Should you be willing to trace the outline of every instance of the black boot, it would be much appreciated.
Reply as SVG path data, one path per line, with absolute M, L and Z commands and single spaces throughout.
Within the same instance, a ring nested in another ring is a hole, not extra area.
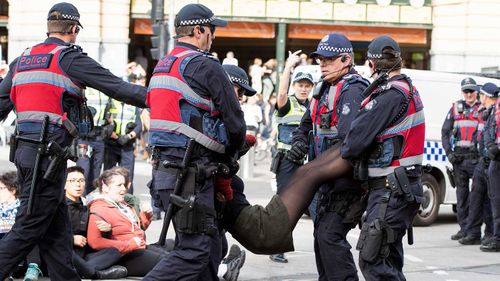
M 451 237 L 451 240 L 458 240 L 465 237 L 466 236 L 465 233 L 460 230 L 461 231 L 458 231 L 455 235 L 454 233 Z
M 480 245 L 481 243 L 481 238 L 476 236 L 468 235 L 466 235 L 466 236 L 458 240 L 459 243 L 463 245 Z
M 498 242 L 492 239 L 488 244 L 480 246 L 480 250 L 484 252 L 500 252 L 500 242 Z
M 124 267 L 119 265 L 115 265 L 103 270 L 96 271 L 96 275 L 98 279 L 118 279 L 127 277 L 128 273 L 127 268 Z

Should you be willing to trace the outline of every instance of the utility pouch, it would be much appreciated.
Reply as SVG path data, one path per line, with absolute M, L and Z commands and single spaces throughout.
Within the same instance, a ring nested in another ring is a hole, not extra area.
M 404 167 L 399 167 L 394 170 L 394 172 L 395 176 L 398 182 L 405 199 L 408 203 L 414 202 L 415 201 L 415 197 L 410 187 L 410 182 L 406 172 L 406 168 Z
M 455 174 L 453 169 L 447 166 L 446 169 L 447 175 L 450 183 L 453 188 L 456 188 Z
M 284 157 L 284 153 L 282 152 L 277 152 L 272 159 L 270 170 L 272 172 L 275 174 L 277 174 L 278 171 L 283 157 Z
M 328 129 L 331 127 L 332 119 L 332 113 L 330 112 L 326 112 L 328 113 L 324 113 L 320 114 L 320 123 L 319 127 L 322 129 Z
M 177 230 L 182 233 L 193 234 L 205 233 L 211 235 L 215 234 L 216 232 L 214 227 L 208 224 L 208 217 L 210 216 L 215 217 L 216 214 L 214 210 L 199 204 L 198 204 L 195 196 L 185 199 L 175 195 L 171 195 L 171 202 L 178 207 L 180 207 L 175 214 L 173 219 Z
M 16 134 L 12 134 L 10 139 L 10 143 L 9 160 L 10 162 L 14 163 L 15 159 L 15 154 L 17 149 L 18 143 L 17 135 Z
M 368 165 L 366 160 L 365 159 L 361 159 L 354 162 L 353 177 L 355 180 L 362 181 L 367 181 L 368 179 Z
M 360 222 L 362 216 L 366 209 L 367 205 L 368 195 L 364 195 L 360 197 L 356 196 L 350 203 L 350 205 L 344 216 L 344 218 L 342 222 L 346 224 L 352 224 L 352 228 L 353 227 Z
M 362 227 L 359 239 L 357 244 L 356 249 L 360 251 L 360 256 L 363 260 L 368 262 L 372 262 L 376 261 L 380 254 L 380 251 L 383 243 L 384 237 L 384 231 L 378 219 L 369 224 L 365 223 Z

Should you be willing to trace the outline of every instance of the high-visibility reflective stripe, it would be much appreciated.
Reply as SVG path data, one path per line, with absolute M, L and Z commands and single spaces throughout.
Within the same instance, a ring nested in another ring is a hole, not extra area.
M 476 128 L 478 123 L 478 121 L 476 120 L 458 120 L 454 121 L 454 126 L 455 128 L 464 127 L 469 127 Z
M 61 45 L 56 47 L 51 51 L 50 50 L 49 54 L 54 54 L 60 50 L 68 48 L 68 46 Z M 30 55 L 33 47 L 29 47 L 31 48 L 27 48 L 23 53 L 22 56 L 25 56 Z
M 333 126 L 335 127 L 331 127 L 328 129 L 323 129 L 318 127 L 316 134 L 319 135 L 325 136 L 330 135 L 336 137 L 338 134 L 338 130 L 337 126 Z
M 378 136 L 379 138 L 388 135 L 392 135 L 404 131 L 421 124 L 425 122 L 425 118 L 423 110 L 419 110 L 421 111 L 416 112 L 413 114 L 407 116 L 399 123 L 385 130 L 380 134 Z
M 69 91 L 79 96 L 83 95 L 83 90 L 72 82 L 69 78 L 57 73 L 46 71 L 28 71 L 26 72 L 18 72 L 14 77 L 13 82 L 13 86 L 34 83 L 41 83 L 48 84 L 64 88 Z
M 383 87 L 388 89 L 393 86 L 402 88 L 407 92 L 411 91 L 410 90 L 409 85 L 405 82 L 396 81 L 392 81 L 392 82 L 387 83 L 387 85 Z
M 306 107 L 300 104 L 295 96 L 291 96 L 289 99 L 290 103 L 290 109 L 288 113 L 284 116 L 280 117 L 277 116 L 277 110 L 276 112 L 276 116 L 275 120 L 277 125 L 281 124 L 296 125 L 300 124 L 300 122 L 306 110 Z
M 49 121 L 53 123 L 56 123 L 60 125 L 62 124 L 62 116 L 57 114 L 53 113 L 38 111 L 25 111 L 21 112 L 17 112 L 17 121 L 31 121 L 29 120 L 36 121 L 43 121 L 45 117 L 45 116 L 49 116 Z
M 191 50 L 185 50 L 187 51 L 183 51 L 175 55 L 175 57 L 182 57 L 186 55 L 193 54 L 195 53 L 198 54 L 198 52 Z
M 151 130 L 164 130 L 179 133 L 193 139 L 200 144 L 209 149 L 216 152 L 221 153 L 225 153 L 225 146 L 210 138 L 186 124 L 164 120 L 152 119 L 151 122 Z
M 468 140 L 460 140 L 455 143 L 455 146 L 462 147 L 469 147 L 473 146 L 473 142 Z
M 280 142 L 278 142 L 277 145 L 277 149 L 290 150 L 292 146 L 292 145 L 287 144 Z
M 285 115 L 287 116 L 280 117 L 276 117 L 276 124 L 284 124 L 295 125 L 299 124 L 302 118 L 302 116 L 294 115 Z
M 209 99 L 202 97 L 195 92 L 184 82 L 175 77 L 171 76 L 163 75 L 157 75 L 152 77 L 149 86 L 149 91 L 153 89 L 160 89 L 164 90 L 166 89 L 178 92 L 182 94 L 187 101 L 196 105 L 202 107 L 207 110 L 216 111 L 215 107 L 212 101 Z
M 398 161 L 400 165 L 398 166 L 391 166 L 380 168 L 368 168 L 368 173 L 369 177 L 376 177 L 385 176 L 390 174 L 393 173 L 396 168 L 400 166 L 410 166 L 422 164 L 423 158 L 423 154 L 413 156 L 396 160 L 394 161 Z

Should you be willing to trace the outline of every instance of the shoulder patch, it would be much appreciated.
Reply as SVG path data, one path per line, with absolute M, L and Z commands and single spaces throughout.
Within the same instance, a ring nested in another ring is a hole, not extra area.
M 375 99 L 369 102 L 369 103 L 365 105 L 364 109 L 368 111 L 373 109 L 377 104 L 377 102 Z
M 351 111 L 350 107 L 350 103 L 345 103 L 342 108 L 342 115 L 348 115 Z
M 17 69 L 18 71 L 22 71 L 34 69 L 44 69 L 48 68 L 52 59 L 53 55 L 51 54 L 37 54 L 35 55 L 31 55 L 21 56 L 18 63 Z

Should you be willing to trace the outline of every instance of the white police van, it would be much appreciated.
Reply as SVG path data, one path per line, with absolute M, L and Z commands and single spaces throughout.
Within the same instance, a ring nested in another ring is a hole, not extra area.
M 460 83 L 465 77 L 472 77 L 480 86 L 488 81 L 500 86 L 500 80 L 472 75 L 466 75 L 451 73 L 406 69 L 402 69 L 402 73 L 408 75 L 412 80 L 414 85 L 420 93 L 424 107 L 426 123 L 426 133 L 425 138 L 424 161 L 425 170 L 422 180 L 424 192 L 424 201 L 414 221 L 415 225 L 425 226 L 430 225 L 436 220 L 439 212 L 439 208 L 441 204 L 456 204 L 456 194 L 455 190 L 451 185 L 447 176 L 446 167 L 451 165 L 447 160 L 444 149 L 441 144 L 441 128 L 447 114 L 452 105 L 452 103 L 462 98 Z M 294 71 L 294 75 L 299 72 L 307 72 L 311 73 L 316 81 L 320 81 L 321 73 L 318 65 L 310 65 L 308 66 L 298 66 Z M 370 75 L 369 70 L 366 66 L 355 66 L 356 70 L 367 79 Z

